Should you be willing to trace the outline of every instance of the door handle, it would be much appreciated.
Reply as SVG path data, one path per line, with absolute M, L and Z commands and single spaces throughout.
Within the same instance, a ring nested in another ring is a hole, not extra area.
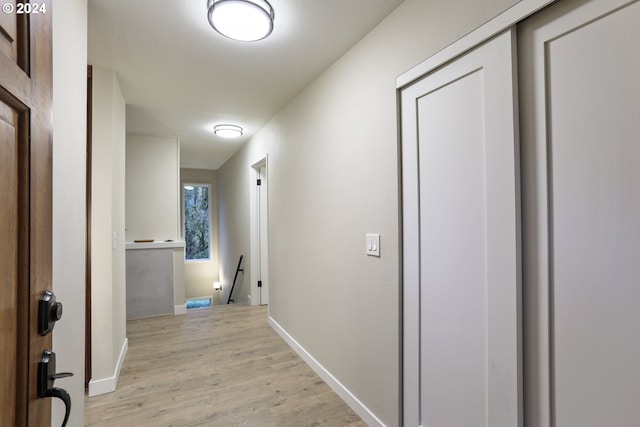
M 54 387 L 54 381 L 57 379 L 71 376 L 74 374 L 69 372 L 63 373 L 56 373 L 56 360 L 55 353 L 47 349 L 43 351 L 43 352 L 38 365 L 38 381 L 37 385 L 38 397 L 41 398 L 52 397 L 61 399 L 64 403 L 65 407 L 65 414 L 62 427 L 65 427 L 69 418 L 71 407 L 71 398 L 67 391 L 61 388 Z
M 62 304 L 56 301 L 55 294 L 48 290 L 44 290 L 39 301 L 38 318 L 38 331 L 40 335 L 45 336 L 53 330 L 55 323 L 62 317 Z

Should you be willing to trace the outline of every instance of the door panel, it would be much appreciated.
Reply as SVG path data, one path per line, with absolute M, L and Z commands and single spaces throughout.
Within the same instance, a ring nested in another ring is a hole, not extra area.
M 485 250 L 487 245 L 485 200 L 487 192 L 485 180 L 486 168 L 484 153 L 486 146 L 483 133 L 483 100 L 482 87 L 483 71 L 478 70 L 432 92 L 418 101 L 421 201 L 420 205 L 421 243 L 421 368 L 422 412 L 427 425 L 486 425 L 488 390 L 486 373 L 488 345 L 487 304 L 487 271 Z M 453 126 L 450 119 L 457 116 L 465 121 L 465 126 Z M 455 410 L 461 402 L 465 402 L 466 411 Z
M 3 11 L 0 15 L 0 52 L 15 62 L 17 61 L 17 57 L 18 21 L 15 13 L 7 13 Z M 15 11 L 15 7 L 16 1 L 14 0 L 3 2 L 4 9 L 12 10 Z
M 19 312 L 18 307 L 18 290 L 19 286 L 18 263 L 18 230 L 16 218 L 18 217 L 18 114 L 10 107 L 5 104 L 0 104 L 0 179 L 0 206 L 4 207 L 0 212 L 0 228 L 3 232 L 3 237 L 0 241 L 0 270 L 2 274 L 0 278 L 0 324 L 2 328 L 0 332 L 0 347 L 3 352 L 0 364 L 0 425 L 14 425 L 16 421 L 17 397 L 17 379 L 14 373 L 19 372 L 18 325 Z
M 520 330 L 519 202 L 517 133 L 514 88 L 514 32 L 509 30 L 402 91 L 403 174 L 404 248 L 405 267 L 404 288 L 404 370 L 405 425 L 452 426 L 519 426 L 522 421 Z M 413 178 L 419 184 L 413 188 L 406 185 Z M 414 241 L 409 235 L 419 235 Z
M 3 352 L 0 362 L 0 425 L 31 426 L 50 425 L 50 399 L 38 399 L 36 383 L 38 362 L 43 350 L 51 347 L 51 335 L 39 336 L 37 328 L 38 300 L 43 290 L 51 288 L 51 22 L 49 13 L 29 15 L 17 14 L 2 12 L 0 20 L 0 183 L 0 229 L 4 232 L 0 247 L 0 344 Z M 45 8 L 50 9 L 50 3 L 45 0 Z M 16 2 L 8 2 L 12 7 Z
M 640 371 L 636 368 L 640 355 L 640 342 L 637 338 L 640 321 L 640 261 L 640 228 L 637 223 L 640 216 L 640 145 L 637 138 L 640 133 L 640 57 L 636 54 L 640 31 L 640 2 L 603 0 L 587 2 L 565 2 L 528 21 L 519 28 L 522 90 L 525 215 L 525 283 L 527 306 L 527 385 L 527 414 L 531 414 L 530 425 L 551 426 L 628 426 L 637 424 L 640 414 L 637 398 L 640 394 Z

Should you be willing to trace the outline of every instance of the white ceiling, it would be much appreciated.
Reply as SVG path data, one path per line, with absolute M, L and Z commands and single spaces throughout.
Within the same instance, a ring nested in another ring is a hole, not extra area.
M 127 131 L 150 135 L 179 137 L 181 141 L 181 162 L 183 167 L 217 169 L 273 115 L 400 4 L 403 0 L 270 0 L 275 12 L 274 31 L 266 40 L 250 43 L 236 42 L 221 36 L 211 28 L 207 20 L 207 0 L 89 0 L 89 64 L 113 68 L 117 73 L 127 105 Z M 246 130 L 244 136 L 236 140 L 227 140 L 214 136 L 211 131 L 212 125 L 223 122 L 239 124 Z

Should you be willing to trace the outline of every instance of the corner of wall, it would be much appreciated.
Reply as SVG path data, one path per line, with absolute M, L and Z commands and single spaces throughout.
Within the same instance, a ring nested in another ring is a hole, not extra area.
M 92 168 L 92 195 L 101 195 L 91 200 L 91 255 L 92 337 L 103 337 L 103 340 L 92 339 L 92 380 L 94 390 L 107 390 L 117 384 L 117 375 L 126 351 L 126 269 L 124 235 L 124 211 L 125 148 L 126 106 L 115 71 L 102 67 L 93 67 Z
M 185 297 L 184 264 L 184 248 L 180 247 L 178 248 L 174 248 L 173 253 L 173 270 L 174 278 L 173 276 L 174 290 L 174 314 L 186 314 Z
M 243 274 L 239 275 L 233 294 L 233 299 L 237 302 L 246 302 L 250 293 L 251 273 L 249 215 L 249 179 L 250 175 L 249 146 L 253 142 L 249 141 L 230 159 L 218 171 L 218 198 L 220 202 L 218 206 L 218 216 L 219 228 L 218 232 L 220 261 L 219 268 L 219 278 L 223 286 L 223 297 L 225 301 L 228 299 L 240 255 L 244 255 L 243 264 Z
M 108 377 L 97 380 L 92 379 L 89 383 L 89 388 L 88 395 L 91 397 L 112 392 L 116 390 L 119 377 L 128 349 L 128 340 L 126 337 L 120 349 L 118 357 L 114 368 L 113 375 Z
M 69 420 L 69 425 L 82 425 L 84 420 L 85 312 L 85 280 L 86 202 L 85 197 L 86 179 L 86 120 L 87 94 L 87 0 L 72 0 L 57 4 L 53 17 L 53 141 L 53 211 L 52 215 L 53 289 L 59 300 L 65 304 L 64 316 L 53 331 L 53 349 L 57 355 L 58 371 L 73 371 L 74 377 L 65 379 L 64 385 L 74 403 Z M 52 406 L 52 426 L 64 417 L 64 408 L 61 402 L 54 402 Z
M 282 338 L 329 386 L 347 405 L 357 413 L 368 426 L 372 426 L 385 427 L 384 423 L 352 393 L 347 388 L 306 350 L 271 317 L 269 317 L 268 321 L 270 325 Z

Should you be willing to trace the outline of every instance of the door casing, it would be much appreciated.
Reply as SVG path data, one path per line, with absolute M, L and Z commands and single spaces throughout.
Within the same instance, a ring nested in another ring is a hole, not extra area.
M 268 155 L 265 156 L 251 165 L 250 171 L 251 175 L 250 182 L 250 223 L 251 251 L 251 304 L 256 305 L 268 305 L 269 297 L 268 238 Z M 262 180 L 260 187 L 256 184 L 258 179 Z M 258 288 L 258 280 L 261 280 L 262 288 Z

